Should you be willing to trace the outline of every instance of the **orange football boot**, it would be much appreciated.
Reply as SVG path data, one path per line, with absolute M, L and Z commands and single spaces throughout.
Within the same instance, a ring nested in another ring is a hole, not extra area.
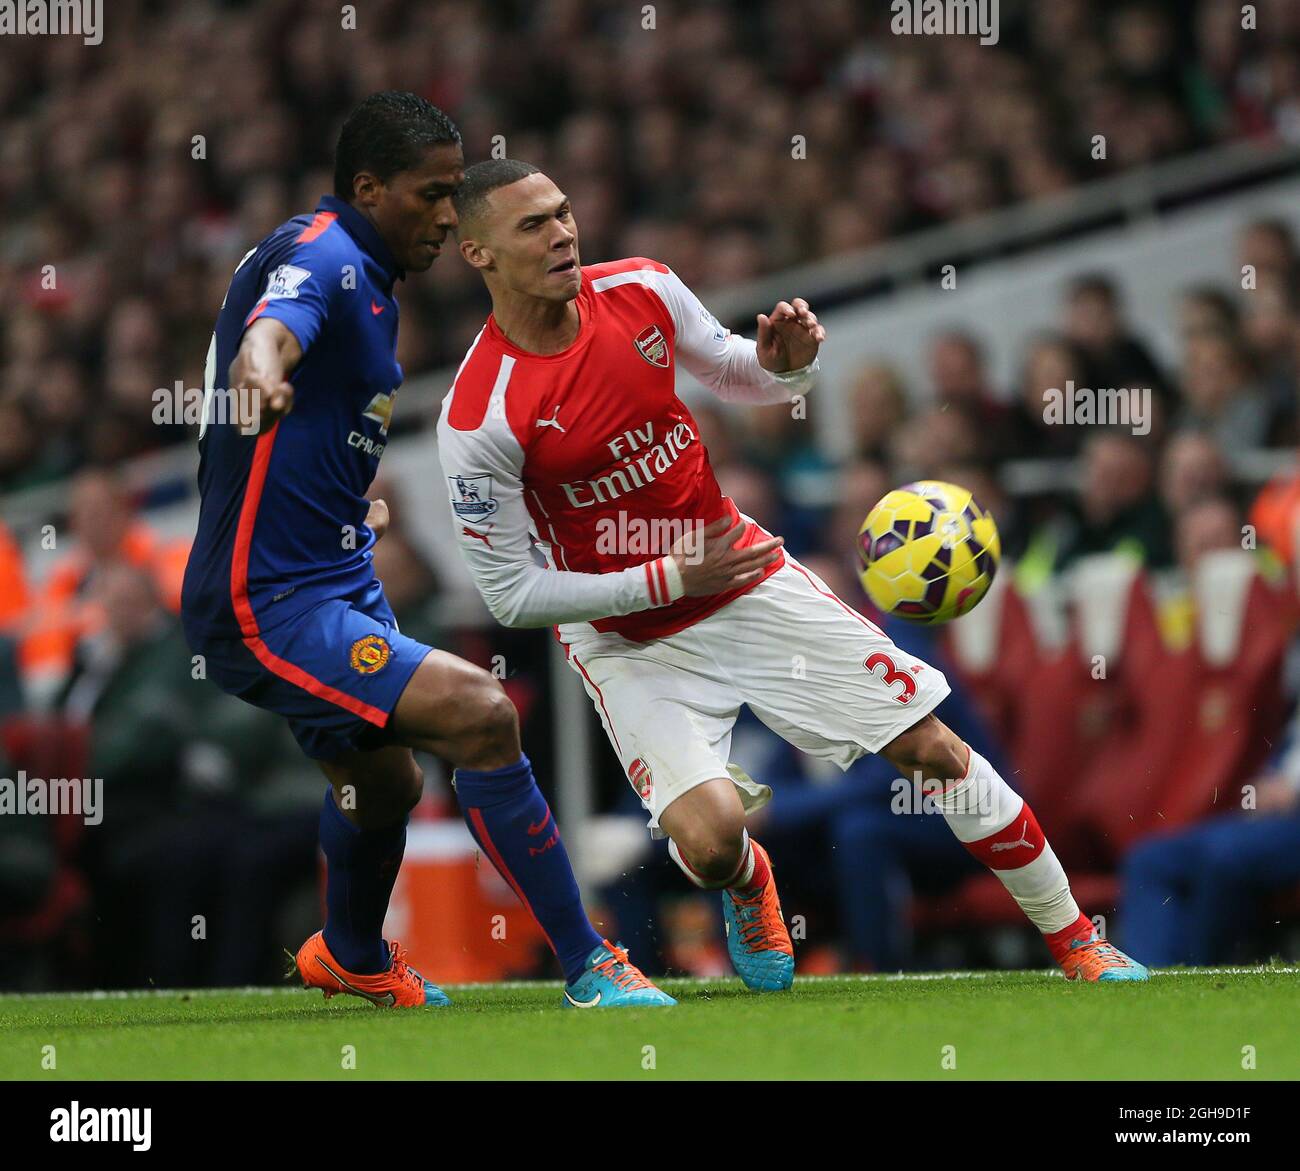
M 339 993 L 355 995 L 377 1006 L 394 1007 L 446 1006 L 452 1002 L 441 990 L 427 980 L 404 959 L 404 952 L 396 941 L 389 942 L 390 963 L 385 971 L 375 974 L 352 974 L 336 961 L 325 943 L 322 932 L 318 931 L 307 939 L 296 954 L 295 965 L 305 987 L 322 989 L 326 1000 Z
M 1093 929 L 1090 938 L 1078 938 L 1071 940 L 1070 948 L 1059 962 L 1067 979 L 1081 979 L 1086 982 L 1139 982 L 1149 980 L 1148 971 L 1144 966 L 1127 956 Z

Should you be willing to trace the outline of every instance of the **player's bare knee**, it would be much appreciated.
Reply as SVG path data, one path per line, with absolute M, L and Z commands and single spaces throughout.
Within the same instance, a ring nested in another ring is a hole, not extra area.
M 486 737 L 496 750 L 509 754 L 518 750 L 519 742 L 518 713 L 512 702 L 496 680 L 493 680 L 484 700 L 485 709 L 483 730 Z
M 482 680 L 465 699 L 466 721 L 461 735 L 463 764 L 472 768 L 493 768 L 506 766 L 517 760 L 521 753 L 517 710 L 496 680 L 484 671 Z
M 693 875 L 707 884 L 723 884 L 739 870 L 741 857 L 739 841 L 733 843 L 720 841 L 707 845 L 697 845 L 693 848 L 678 846 L 679 851 Z
M 694 787 L 670 803 L 660 816 L 660 825 L 671 838 L 675 847 L 690 875 L 706 884 L 721 884 L 733 876 L 740 867 L 745 823 L 744 808 L 729 777 L 722 777 Z
M 724 882 L 735 874 L 741 863 L 744 824 L 743 815 L 738 818 L 722 817 L 712 822 L 691 827 L 674 838 L 678 850 L 695 874 L 709 882 Z

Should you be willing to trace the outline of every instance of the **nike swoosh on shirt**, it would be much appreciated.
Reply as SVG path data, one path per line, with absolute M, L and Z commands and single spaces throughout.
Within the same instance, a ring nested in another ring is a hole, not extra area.
M 386 307 L 379 305 L 376 301 L 372 300 L 371 310 L 373 315 L 377 316 L 383 313 Z
M 529 824 L 526 831 L 528 835 L 533 836 L 539 835 L 549 822 L 552 814 L 548 808 L 546 816 L 537 823 L 533 824 Z

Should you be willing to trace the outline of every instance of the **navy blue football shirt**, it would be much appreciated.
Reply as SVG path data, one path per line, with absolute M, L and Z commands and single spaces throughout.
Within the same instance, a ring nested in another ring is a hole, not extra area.
M 297 216 L 279 227 L 247 255 L 234 276 L 218 320 L 208 362 L 199 474 L 201 505 L 197 534 L 184 579 L 183 618 L 190 641 L 213 637 L 252 637 L 325 599 L 352 593 L 372 580 L 373 532 L 364 524 L 369 505 L 365 497 L 386 444 L 394 394 L 404 377 L 395 355 L 399 312 L 391 290 L 402 272 L 374 226 L 347 202 L 327 195 L 312 215 Z M 236 417 L 224 421 L 217 381 L 223 382 L 248 326 L 260 317 L 277 319 L 295 334 L 305 356 L 290 377 L 294 390 L 293 410 L 260 436 L 242 434 Z

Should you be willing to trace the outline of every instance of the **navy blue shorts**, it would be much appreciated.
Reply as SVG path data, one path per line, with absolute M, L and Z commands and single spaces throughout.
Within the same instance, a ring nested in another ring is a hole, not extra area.
M 390 742 L 385 728 L 402 693 L 430 648 L 401 634 L 377 579 L 352 596 L 327 600 L 258 634 L 255 638 L 208 639 L 190 649 L 204 657 L 207 676 L 228 693 L 254 705 L 286 717 L 301 748 L 312 759 L 329 760 L 353 750 L 371 750 Z

